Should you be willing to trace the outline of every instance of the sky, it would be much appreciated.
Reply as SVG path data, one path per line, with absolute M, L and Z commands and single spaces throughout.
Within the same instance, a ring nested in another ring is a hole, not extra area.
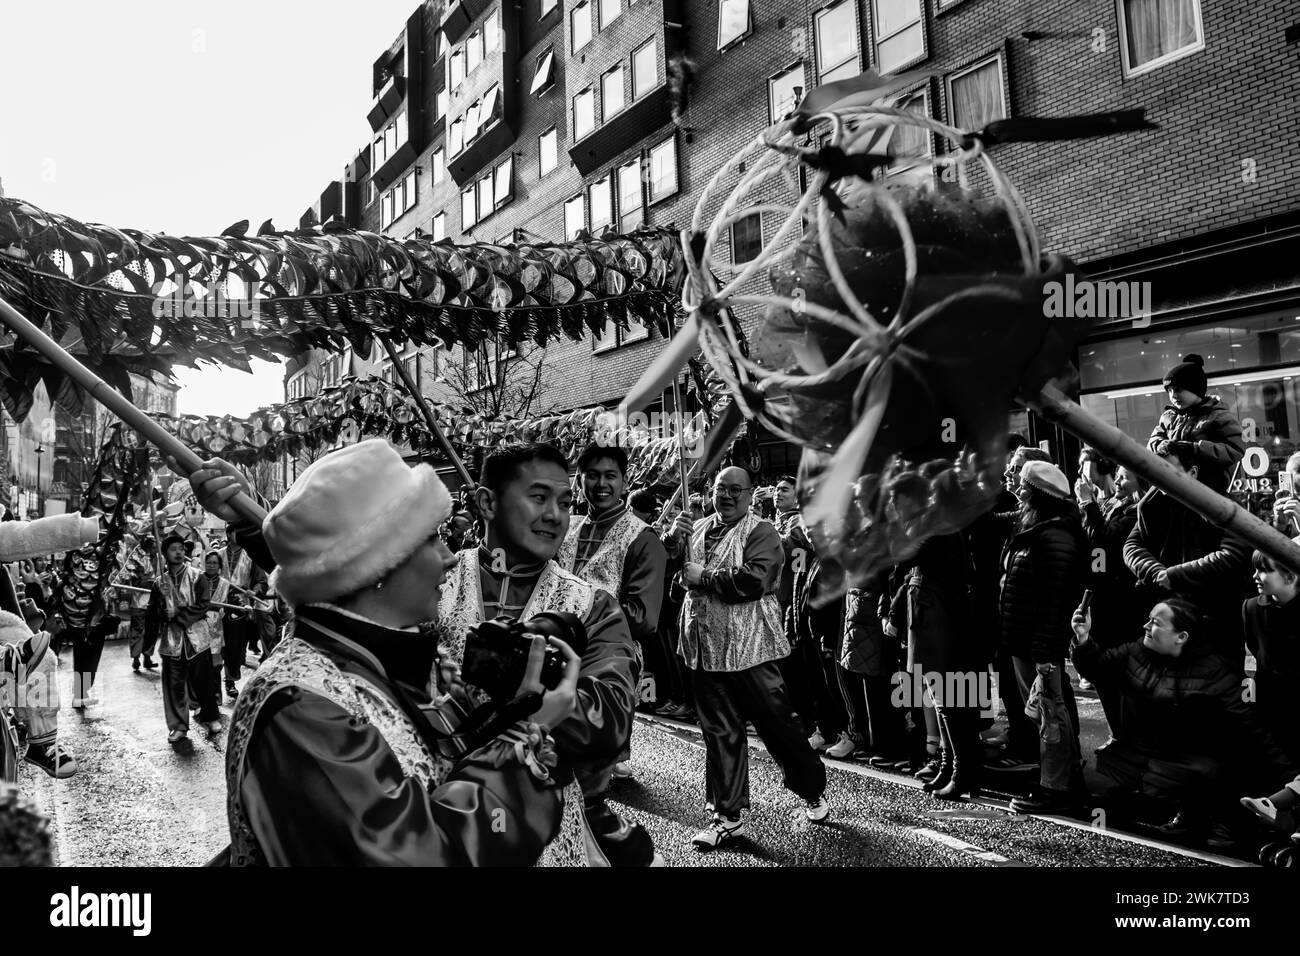
M 5 194 L 84 221 L 190 236 L 214 235 L 243 218 L 253 230 L 268 217 L 281 229 L 296 228 L 299 216 L 369 140 L 372 64 L 401 31 L 420 0 L 134 0 L 4 0 L 0 23 L 0 180 Z M 283 401 L 282 366 L 258 361 L 253 376 L 234 369 L 177 370 L 180 413 L 245 415 L 261 405 Z

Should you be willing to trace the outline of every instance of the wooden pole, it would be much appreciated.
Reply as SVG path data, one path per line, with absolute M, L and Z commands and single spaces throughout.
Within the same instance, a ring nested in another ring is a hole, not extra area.
M 426 425 L 456 470 L 465 486 L 472 491 L 476 485 L 463 462 L 441 430 L 417 384 L 413 381 L 402 362 L 394 346 L 388 341 L 381 338 L 380 340 L 407 390 L 422 414 Z
M 1286 566 L 1300 570 L 1300 546 L 1283 534 L 1223 495 L 1217 493 L 1196 479 L 1182 472 L 1116 428 L 1102 421 L 1068 398 L 1054 385 L 1049 385 L 1032 401 L 1025 403 L 1046 420 L 1060 426 L 1096 449 L 1108 458 L 1138 474 L 1226 532 L 1242 539 Z
M 209 601 L 207 606 L 218 608 L 231 610 L 241 612 L 247 612 L 251 610 L 267 611 L 269 609 L 260 606 L 256 607 L 243 606 L 213 601 Z M 148 594 L 152 593 L 149 589 L 141 588 L 128 585 L 114 584 L 108 586 L 112 589 L 135 593 Z
M 187 446 L 101 379 L 41 330 L 0 297 L 0 321 L 84 389 L 97 401 L 174 461 L 187 477 L 202 466 L 203 460 Z M 260 526 L 267 513 L 256 501 L 241 492 L 228 502 L 244 519 Z

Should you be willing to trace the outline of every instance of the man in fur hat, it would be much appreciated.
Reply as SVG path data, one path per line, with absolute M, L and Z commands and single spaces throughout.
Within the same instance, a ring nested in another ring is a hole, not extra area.
M 58 741 L 58 721 L 59 699 L 56 672 L 58 657 L 51 647 L 52 634 L 44 630 L 45 613 L 31 598 L 21 601 L 22 617 L 6 611 L 0 611 L 0 706 L 14 706 L 17 718 L 26 724 L 28 745 L 24 759 L 56 778 L 68 778 L 78 771 L 76 760 Z

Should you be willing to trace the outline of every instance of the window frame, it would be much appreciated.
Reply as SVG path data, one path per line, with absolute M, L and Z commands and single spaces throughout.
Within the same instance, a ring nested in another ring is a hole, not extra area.
M 614 167 L 615 179 L 615 191 L 618 201 L 618 229 L 620 234 L 625 234 L 644 225 L 645 207 L 644 169 L 640 155 L 629 161 Z M 622 188 L 624 172 L 632 169 L 637 187 L 635 212 L 640 220 L 630 230 L 624 221 L 632 212 L 625 207 L 625 194 Z
M 906 103 L 919 95 L 925 99 L 925 115 L 933 118 L 935 114 L 935 106 L 928 82 L 896 94 L 892 99 L 891 106 L 902 109 Z M 896 166 L 892 163 L 883 169 L 884 178 L 911 172 L 919 167 L 927 167 L 932 182 L 937 169 L 920 158 L 907 166 Z M 935 134 L 927 127 L 914 127 L 923 133 L 925 138 L 925 159 L 932 160 L 935 155 Z M 895 126 L 895 132 L 903 127 Z M 896 157 L 896 159 L 905 159 L 908 157 Z
M 608 228 L 612 228 L 618 217 L 616 207 L 614 191 L 614 179 L 611 171 L 606 171 L 604 175 L 590 183 L 587 188 L 587 209 L 588 229 L 594 236 Z M 601 222 L 596 222 L 596 193 L 603 183 L 604 197 L 608 218 Z
M 623 7 L 622 0 L 597 0 L 597 31 L 603 30 L 621 16 L 623 12 Z M 609 20 L 605 20 L 605 6 L 607 2 L 613 2 L 618 4 L 618 9 Z
M 944 93 L 947 106 L 947 115 L 948 125 L 959 128 L 955 112 L 955 99 L 953 93 L 953 82 L 986 66 L 991 62 L 996 62 L 1002 99 L 1003 117 L 1012 116 L 1010 102 L 1005 50 L 998 48 L 971 61 L 944 76 Z
M 513 184 L 514 180 L 514 154 L 508 154 L 501 162 L 495 165 L 489 175 L 493 178 L 494 183 L 493 187 L 495 204 L 494 209 L 498 210 L 513 200 L 514 196 Z M 500 179 L 502 171 L 508 169 L 504 191 Z
M 799 69 L 801 82 L 796 88 L 801 89 L 806 96 L 808 91 L 806 65 L 802 59 L 790 64 L 784 69 L 768 77 L 767 84 L 769 115 L 769 125 L 781 122 L 782 118 L 776 115 L 776 102 L 774 96 L 776 81 Z M 802 97 L 796 95 L 795 108 Z
M 594 13 L 592 8 L 593 0 L 583 0 L 571 9 L 569 29 L 572 49 L 572 53 L 576 54 L 591 43 L 595 33 Z M 586 38 L 579 46 L 577 42 L 578 32 L 575 27 L 577 14 L 584 9 L 587 25 Z
M 434 242 L 447 238 L 446 223 L 446 215 L 445 211 L 440 211 L 434 215 L 430 222 L 430 232 Z
M 530 85 L 529 95 L 541 96 L 554 86 L 555 64 L 555 51 L 553 45 L 540 52 L 535 59 L 535 67 L 533 79 Z M 545 70 L 542 69 L 545 61 Z
M 482 30 L 483 36 L 483 54 L 486 61 L 487 54 L 498 51 L 501 47 L 502 35 L 500 9 L 494 7 L 484 19 Z M 488 45 L 490 35 L 495 37 L 492 47 Z M 489 30 L 490 26 L 495 19 L 495 30 Z
M 584 190 L 566 200 L 563 205 L 563 214 L 564 242 L 573 242 L 575 233 L 587 229 L 587 220 L 586 197 Z M 575 202 L 581 203 L 581 221 L 577 230 L 571 230 L 569 222 L 569 210 Z
M 439 184 L 445 180 L 447 170 L 446 166 L 447 156 L 444 146 L 437 146 L 431 153 L 431 182 L 435 185 Z
M 634 49 L 631 54 L 629 70 L 631 74 L 630 88 L 632 93 L 631 102 L 635 103 L 644 96 L 650 93 L 659 86 L 657 37 L 651 36 L 650 38 Z M 651 49 L 652 55 L 653 74 L 651 84 L 641 93 L 637 94 L 637 69 L 636 65 L 638 55 L 647 48 Z
M 448 58 L 448 76 L 447 89 L 455 91 L 465 81 L 465 54 L 463 48 L 455 47 Z M 460 76 L 457 80 L 457 63 L 459 67 Z
M 470 220 L 466 218 L 466 199 L 468 194 L 471 208 L 473 209 L 475 217 L 477 216 L 477 192 L 476 185 L 472 183 L 466 188 L 460 190 L 461 206 L 462 232 L 467 231 L 479 223 L 477 218 Z
M 597 127 L 596 117 L 595 94 L 594 87 L 589 86 L 574 94 L 572 105 L 572 127 L 573 140 L 575 144 L 593 133 Z M 578 102 L 584 95 L 589 97 L 591 102 L 591 119 L 589 128 L 584 132 L 580 132 L 578 120 Z
M 465 125 L 463 117 L 458 117 L 449 124 L 446 142 L 449 159 L 459 155 L 465 151 Z
M 839 70 L 852 61 L 856 64 L 859 74 L 862 70 L 862 35 L 861 14 L 856 0 L 841 0 L 837 3 L 832 3 L 816 11 L 813 16 L 814 54 L 817 75 L 819 84 L 835 81 L 827 78 L 828 74 Z M 823 64 L 821 24 L 832 12 L 844 9 L 846 6 L 853 15 L 853 35 L 855 42 L 855 49 L 853 55 L 835 64 L 827 66 Z
M 485 48 L 483 35 L 481 30 L 474 30 L 467 37 L 464 48 L 466 57 L 465 62 L 467 78 L 484 63 L 484 52 Z M 477 62 L 473 62 L 472 51 L 477 57 Z
M 474 184 L 478 209 L 478 222 L 482 223 L 496 212 L 495 185 L 494 171 L 489 171 L 487 175 L 480 177 Z
M 611 117 L 617 115 L 626 109 L 628 102 L 625 93 L 625 69 L 621 60 L 618 64 L 601 74 L 600 85 L 600 116 L 602 125 Z M 618 73 L 618 92 L 620 104 L 616 110 L 610 111 L 607 106 L 606 97 L 606 80 L 614 73 Z
M 675 132 L 671 132 L 667 138 L 649 147 L 646 153 L 646 165 L 647 173 L 645 194 L 646 198 L 645 208 L 649 208 L 677 194 L 681 190 L 680 175 L 680 159 Z M 657 151 L 667 146 L 671 148 L 672 152 L 673 184 L 671 189 L 661 194 L 656 193 L 654 182 L 654 157 Z
M 730 247 L 730 258 L 732 270 L 738 271 L 751 263 L 761 255 L 763 244 L 763 218 L 761 210 L 745 215 L 731 224 L 728 228 L 728 239 Z M 735 228 L 742 221 L 752 219 L 756 215 L 758 219 L 759 239 L 758 248 L 754 256 L 742 261 L 736 261 L 736 251 Z
M 558 168 L 559 145 L 558 134 L 558 127 L 553 126 L 538 135 L 539 162 L 539 179 L 544 177 Z M 551 153 L 551 168 L 543 168 L 546 156 L 544 142 L 549 134 L 552 142 Z
M 753 30 L 753 10 L 750 0 L 717 0 L 717 18 L 718 22 L 717 35 L 717 51 L 721 52 L 740 42 L 752 34 Z M 723 5 L 732 2 L 745 2 L 746 21 L 744 30 L 724 42 L 722 34 L 723 20 Z
M 1136 67 L 1131 65 L 1129 51 L 1129 36 L 1126 9 L 1126 0 L 1116 0 L 1116 4 L 1123 76 L 1127 78 L 1142 75 L 1201 51 L 1205 50 L 1205 34 L 1201 0 L 1192 0 L 1197 40 L 1189 45 L 1146 62 Z
M 541 0 L 541 6 L 539 14 L 539 21 L 543 19 L 552 12 L 559 7 L 559 0 Z
M 873 61 L 877 71 L 885 75 L 892 75 L 930 57 L 926 5 L 924 0 L 915 0 L 918 12 L 918 19 L 910 22 L 887 36 L 880 36 L 878 31 L 881 20 L 878 11 L 879 0 L 871 0 Z M 921 37 L 920 44 L 921 48 L 919 54 L 891 66 L 886 73 L 881 63 L 879 45 L 882 40 L 889 40 L 919 23 Z

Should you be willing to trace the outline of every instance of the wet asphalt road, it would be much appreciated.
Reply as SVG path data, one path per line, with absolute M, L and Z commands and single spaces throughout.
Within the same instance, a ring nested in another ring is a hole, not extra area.
M 920 792 L 911 782 L 828 760 L 830 822 L 819 826 L 806 820 L 799 799 L 781 788 L 779 770 L 761 749 L 751 748 L 751 809 L 745 837 L 723 848 L 701 853 L 689 845 L 690 835 L 708 820 L 703 809 L 704 752 L 697 732 L 664 721 L 640 719 L 631 748 L 635 779 L 615 782 L 611 798 L 617 809 L 646 827 L 670 866 L 1149 866 L 1198 866 L 1206 862 L 1157 848 L 1121 841 L 1087 827 L 1069 828 L 1047 820 L 1011 816 L 1001 810 L 972 804 L 946 804 Z M 27 765 L 22 785 L 51 817 L 57 863 L 69 866 L 163 865 L 201 866 L 227 843 L 224 770 L 225 733 L 213 736 L 193 725 L 188 747 L 178 751 L 167 743 L 159 671 L 132 673 L 126 644 L 114 641 L 105 646 L 98 687 L 101 703 L 79 712 L 71 708 L 71 651 L 64 650 L 60 671 L 62 703 L 60 732 L 82 767 L 76 776 L 59 782 Z M 223 721 L 228 724 L 230 707 L 223 703 Z

